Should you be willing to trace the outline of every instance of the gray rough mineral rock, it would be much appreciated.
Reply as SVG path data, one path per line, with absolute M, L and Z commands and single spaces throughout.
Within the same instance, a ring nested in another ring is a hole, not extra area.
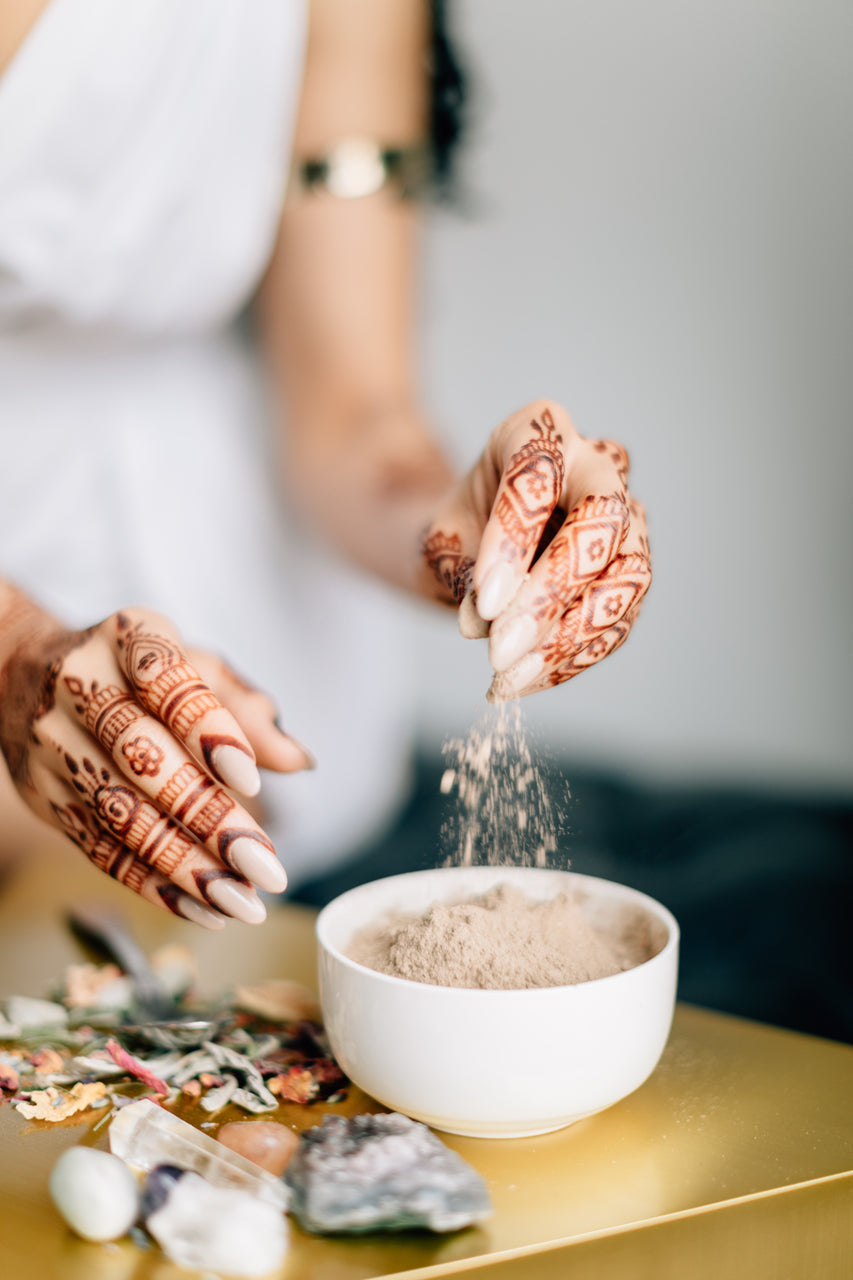
M 145 1098 L 124 1107 L 113 1120 L 110 1127 L 110 1145 L 112 1152 L 134 1168 L 149 1171 L 158 1165 L 171 1164 L 200 1173 L 208 1182 L 217 1186 L 241 1188 L 281 1210 L 287 1209 L 288 1191 L 280 1180 L 166 1110 Z
M 196 1173 L 188 1172 L 179 1177 L 159 1176 L 159 1180 L 153 1200 L 162 1202 L 144 1221 L 147 1229 L 170 1259 L 180 1266 L 228 1275 L 263 1276 L 279 1266 L 287 1250 L 288 1236 L 286 1220 L 280 1210 L 247 1192 L 212 1186 Z
M 492 1212 L 486 1185 L 478 1174 L 425 1127 L 402 1114 L 360 1115 L 348 1120 L 340 1116 L 326 1117 L 321 1125 L 303 1132 L 298 1150 L 288 1166 L 285 1179 L 292 1192 L 291 1211 L 308 1231 L 320 1233 L 355 1233 L 423 1227 L 439 1232 L 453 1231 L 482 1220 Z
M 78 1235 L 90 1241 L 111 1241 L 123 1236 L 136 1221 L 139 1205 L 139 1189 L 134 1175 L 116 1156 L 93 1148 L 77 1146 L 64 1151 L 54 1166 L 49 1179 L 50 1195 L 63 1218 Z

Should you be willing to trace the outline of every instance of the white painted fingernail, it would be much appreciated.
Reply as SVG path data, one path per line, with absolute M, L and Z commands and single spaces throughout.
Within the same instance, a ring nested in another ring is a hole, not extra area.
M 211 755 L 211 761 L 221 781 L 227 786 L 246 796 L 250 797 L 258 794 L 261 788 L 261 779 L 257 767 L 249 755 L 235 746 L 223 745 L 216 748 Z
M 252 924 L 261 923 L 266 917 L 266 909 L 253 890 L 225 877 L 209 881 L 206 892 L 210 899 L 225 912 L 237 919 Z
M 476 594 L 472 588 L 464 597 L 459 607 L 458 616 L 459 631 L 464 638 L 473 639 L 480 639 L 485 638 L 489 635 L 490 627 L 488 622 L 481 617 L 477 610 Z
M 177 899 L 175 904 L 180 914 L 188 920 L 207 929 L 217 931 L 225 928 L 226 920 L 219 913 L 210 909 L 188 894 L 182 893 Z
M 508 670 L 497 673 L 487 694 L 487 700 L 491 702 L 504 702 L 521 696 L 540 674 L 544 666 L 544 659 L 540 653 L 529 653 Z
M 240 837 L 231 843 L 228 850 L 228 859 L 235 868 L 261 889 L 273 893 L 281 893 L 287 885 L 287 877 L 283 867 L 276 857 L 257 841 L 249 837 Z
M 535 620 L 530 614 L 522 613 L 513 617 L 497 630 L 492 628 L 490 646 L 490 661 L 496 672 L 504 671 L 524 656 L 535 644 L 538 634 L 538 626 Z
M 498 561 L 487 573 L 477 592 L 477 610 L 481 618 L 490 621 L 499 615 L 508 605 L 514 596 L 518 586 L 518 574 L 506 561 Z

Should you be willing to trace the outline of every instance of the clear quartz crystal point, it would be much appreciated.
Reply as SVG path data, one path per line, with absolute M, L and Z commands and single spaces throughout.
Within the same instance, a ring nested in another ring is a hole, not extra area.
M 113 1153 L 132 1167 L 146 1172 L 161 1164 L 169 1164 L 198 1173 L 213 1186 L 245 1190 L 282 1211 L 287 1210 L 289 1191 L 280 1180 L 156 1104 L 143 1099 L 123 1107 L 110 1125 L 110 1148 Z

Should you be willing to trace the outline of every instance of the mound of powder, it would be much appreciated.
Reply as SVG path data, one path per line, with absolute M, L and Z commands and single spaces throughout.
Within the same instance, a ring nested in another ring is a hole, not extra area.
M 439 986 L 506 990 L 568 985 L 608 976 L 642 963 L 657 951 L 643 917 L 627 913 L 623 927 L 605 932 L 592 926 L 584 916 L 579 901 L 566 892 L 548 900 L 534 900 L 506 883 L 481 896 L 461 902 L 436 904 L 422 915 L 401 914 L 357 932 L 347 951 L 351 960 L 388 975 Z

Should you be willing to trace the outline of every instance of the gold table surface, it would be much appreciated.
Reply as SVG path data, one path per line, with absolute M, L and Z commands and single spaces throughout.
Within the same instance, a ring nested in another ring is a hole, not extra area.
M 570 1276 L 571 1280 L 677 1277 L 828 1278 L 853 1276 L 853 1048 L 686 1006 L 678 1007 L 669 1043 L 659 1067 L 635 1094 L 597 1116 L 545 1137 L 496 1141 L 447 1136 L 443 1138 L 486 1178 L 496 1211 L 488 1224 L 446 1237 L 417 1233 L 349 1239 L 312 1238 L 293 1226 L 291 1251 L 280 1273 L 282 1280 L 356 1280 L 403 1275 L 412 1280 L 474 1272 L 503 1280 Z M 263 927 L 232 925 L 222 934 L 209 934 L 150 908 L 71 854 L 52 854 L 16 874 L 0 895 L 0 994 L 47 995 L 49 983 L 81 955 L 62 925 L 62 905 L 75 900 L 110 903 L 120 908 L 147 950 L 176 939 L 192 945 L 210 994 L 234 983 L 278 976 L 314 984 L 313 913 L 295 906 L 273 911 Z M 47 1175 L 60 1150 L 83 1139 L 106 1147 L 105 1126 L 95 1140 L 89 1132 L 103 1111 L 55 1125 L 25 1121 L 7 1101 L 0 1106 L 0 1274 L 8 1280 L 173 1280 L 189 1276 L 154 1250 L 141 1250 L 128 1241 L 99 1246 L 78 1240 L 63 1225 L 47 1196 Z M 532 1089 L 549 1064 L 529 1060 L 507 1027 L 507 1052 L 518 1056 L 518 1089 Z M 318 1121 L 325 1107 L 286 1106 L 281 1116 L 296 1127 Z M 350 1114 L 376 1106 L 353 1088 L 348 1101 L 333 1110 Z

